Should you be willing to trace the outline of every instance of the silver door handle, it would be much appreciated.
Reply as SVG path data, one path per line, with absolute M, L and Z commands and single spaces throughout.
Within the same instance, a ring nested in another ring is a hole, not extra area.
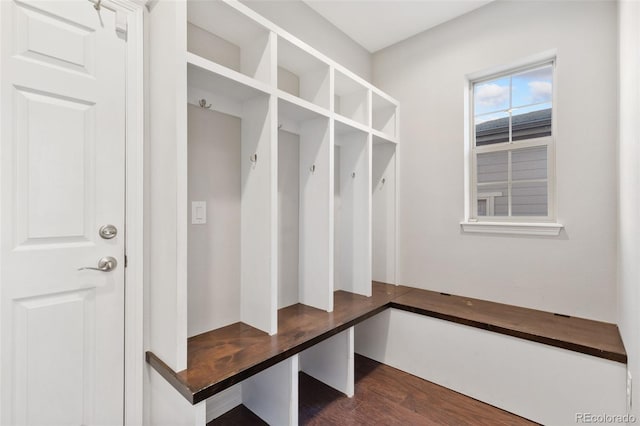
M 97 267 L 84 267 L 78 268 L 78 271 L 85 270 L 94 270 L 104 272 L 109 272 L 113 270 L 117 267 L 117 261 L 114 257 L 108 256 L 109 257 L 104 257 L 99 260 Z

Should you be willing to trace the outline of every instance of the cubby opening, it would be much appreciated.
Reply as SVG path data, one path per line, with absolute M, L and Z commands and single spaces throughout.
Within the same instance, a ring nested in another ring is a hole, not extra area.
M 240 321 L 269 333 L 275 333 L 277 324 L 275 300 L 275 265 L 271 262 L 275 229 L 271 221 L 273 206 L 271 185 L 275 185 L 270 158 L 273 141 L 270 133 L 275 132 L 274 107 L 268 94 L 188 63 L 188 177 L 189 229 L 187 246 L 188 278 L 188 335 L 192 336 Z
M 369 196 L 371 185 L 370 175 L 371 153 L 370 135 L 355 128 L 335 121 L 334 185 L 334 286 L 336 290 L 342 290 L 367 296 L 371 296 L 371 206 Z
M 292 95 L 305 100 L 325 109 L 329 109 L 330 91 L 329 65 L 287 40 L 280 37 L 277 44 L 278 70 L 277 85 L 279 89 Z
M 206 224 L 192 224 L 189 219 L 188 248 L 188 331 L 191 336 L 240 321 L 240 279 L 241 193 L 240 154 L 241 118 L 188 104 L 188 193 L 190 220 L 193 202 L 206 202 Z
M 333 289 L 330 272 L 331 268 L 330 219 L 331 204 L 330 165 L 331 148 L 329 134 L 329 118 L 282 99 L 278 103 L 278 254 L 278 307 L 282 308 L 296 303 L 301 303 L 331 312 L 333 305 Z
M 372 98 L 372 125 L 373 129 L 377 130 L 393 138 L 397 137 L 397 131 L 396 127 L 397 123 L 397 106 L 386 98 L 373 91 Z
M 369 89 L 336 69 L 334 84 L 334 110 L 337 114 L 366 126 L 370 126 Z
M 272 78 L 271 71 L 271 52 L 270 48 L 273 38 L 270 31 L 240 12 L 220 1 L 189 0 L 187 4 L 187 51 L 265 83 L 270 83 Z
M 393 143 L 374 136 L 372 148 L 372 194 L 371 198 L 372 206 L 372 280 L 388 283 L 396 283 L 396 180 L 397 172 L 396 155 L 397 145 Z
M 331 337 L 307 349 L 299 354 L 299 365 L 301 371 L 350 397 L 354 396 L 354 327 L 351 327 L 346 330 Z
M 224 419 L 224 414 L 242 404 L 244 410 L 250 410 L 250 416 L 258 423 L 266 423 L 276 425 L 292 425 L 297 424 L 298 416 L 298 384 L 299 360 L 298 355 L 294 355 L 211 397 L 206 400 L 206 410 L 207 422 L 211 422 L 220 417 L 214 424 L 229 424 L 231 418 Z

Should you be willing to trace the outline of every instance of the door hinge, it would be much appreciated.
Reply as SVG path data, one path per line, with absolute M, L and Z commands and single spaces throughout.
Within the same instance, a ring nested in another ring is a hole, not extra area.
M 128 258 L 126 254 L 125 253 L 124 260 L 124 267 L 126 268 L 128 265 Z
M 126 37 L 128 29 L 127 20 L 127 14 L 120 10 L 116 10 L 116 32 L 121 34 Z

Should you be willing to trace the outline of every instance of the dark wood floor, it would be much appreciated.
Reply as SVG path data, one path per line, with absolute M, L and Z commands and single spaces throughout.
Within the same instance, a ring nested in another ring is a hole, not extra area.
M 355 363 L 356 386 L 354 398 L 349 398 L 304 373 L 300 373 L 299 392 L 299 425 L 421 425 L 490 426 L 508 425 L 512 426 L 537 424 L 520 417 L 406 373 L 356 354 Z M 208 424 L 212 425 L 262 425 L 266 424 L 244 406 L 240 406 Z

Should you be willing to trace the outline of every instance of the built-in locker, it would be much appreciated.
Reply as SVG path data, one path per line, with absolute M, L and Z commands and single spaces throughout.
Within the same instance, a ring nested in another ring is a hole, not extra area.
M 334 178 L 334 284 L 336 290 L 342 290 L 367 296 L 371 296 L 371 202 L 370 197 L 371 189 L 371 138 L 370 134 L 336 121 L 335 128 Z
M 188 193 L 190 207 L 188 253 L 188 312 L 190 336 L 235 322 L 241 321 L 271 334 L 277 331 L 276 199 L 275 192 L 277 175 L 276 162 L 277 102 L 267 84 L 272 81 L 271 50 L 275 48 L 275 35 L 228 6 L 216 2 L 210 3 L 196 1 L 187 3 L 187 89 L 189 137 Z
M 395 214 L 397 147 L 397 103 L 378 89 L 237 1 L 189 0 L 157 3 L 149 12 L 150 34 L 149 158 L 150 176 L 148 209 L 150 242 L 150 351 L 175 371 L 189 370 L 188 337 L 199 339 L 232 324 L 259 333 L 278 334 L 278 310 L 299 303 L 331 313 L 335 289 L 370 296 L 372 278 L 395 283 Z M 272 424 L 297 424 L 297 377 L 300 369 L 348 395 L 353 395 L 353 331 L 352 327 L 252 375 L 243 370 L 242 380 L 203 401 L 195 401 L 182 423 L 202 424 L 205 408 L 207 422 L 241 402 Z M 150 395 L 151 405 L 159 405 L 181 395 L 154 381 Z M 224 344 L 237 345 L 239 358 L 245 349 L 240 335 Z
M 328 311 L 333 310 L 332 253 L 332 219 L 331 210 L 333 203 L 330 183 L 332 178 L 331 159 L 333 148 L 331 143 L 330 122 L 328 117 L 280 98 L 278 105 L 279 133 L 278 193 L 279 253 L 279 307 L 300 303 Z
M 396 206 L 397 170 L 397 144 L 379 138 L 374 135 L 372 147 L 372 185 L 371 189 L 372 215 L 372 280 L 388 283 L 396 283 L 396 241 L 397 229 Z

